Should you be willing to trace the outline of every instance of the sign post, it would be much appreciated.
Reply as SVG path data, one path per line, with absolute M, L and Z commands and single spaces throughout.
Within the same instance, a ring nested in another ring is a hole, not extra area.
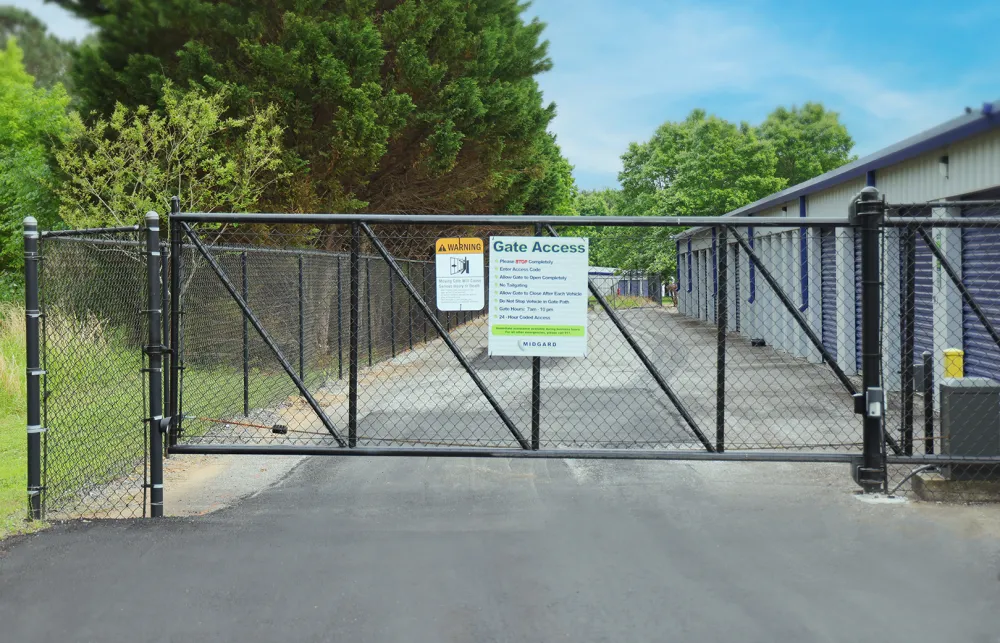
M 587 313 L 589 240 L 585 238 L 515 237 L 490 237 L 490 265 L 489 356 L 544 356 L 585 357 L 587 352 Z
M 442 238 L 435 241 L 436 259 L 436 300 L 438 309 L 444 311 L 459 311 L 482 310 L 485 305 L 484 286 L 484 244 L 480 238 Z

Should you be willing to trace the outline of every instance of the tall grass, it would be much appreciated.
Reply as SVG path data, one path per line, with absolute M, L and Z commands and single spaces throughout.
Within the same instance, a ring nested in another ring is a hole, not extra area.
M 25 365 L 25 319 L 23 306 L 10 303 L 0 303 L 0 538 L 23 530 L 26 511 Z

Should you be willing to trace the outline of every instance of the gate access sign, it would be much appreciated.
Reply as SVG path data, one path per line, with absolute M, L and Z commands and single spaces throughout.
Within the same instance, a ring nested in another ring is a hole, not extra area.
M 459 311 L 482 310 L 485 304 L 484 289 L 484 244 L 480 238 L 442 238 L 435 241 L 436 259 L 436 299 L 438 309 L 444 311 Z
M 490 263 L 489 356 L 553 356 L 584 357 L 587 351 L 587 292 L 589 240 L 585 238 L 521 237 L 490 237 Z

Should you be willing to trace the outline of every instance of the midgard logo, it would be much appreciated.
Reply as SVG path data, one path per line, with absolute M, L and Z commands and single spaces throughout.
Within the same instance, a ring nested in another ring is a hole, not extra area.
M 518 346 L 522 351 L 531 348 L 545 347 L 549 348 L 553 348 L 557 347 L 557 343 L 554 341 L 542 341 L 518 340 Z

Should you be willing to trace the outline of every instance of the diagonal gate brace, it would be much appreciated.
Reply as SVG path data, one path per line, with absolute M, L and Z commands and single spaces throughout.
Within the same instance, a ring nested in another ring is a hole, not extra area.
M 452 339 L 450 335 L 401 269 L 395 260 L 371 229 L 367 223 L 361 222 L 360 226 L 376 248 L 379 253 L 413 299 L 424 313 L 448 347 L 458 360 L 516 440 L 522 449 L 531 451 L 531 445 L 520 432 L 510 418 L 491 393 L 472 365 Z
M 221 267 L 206 249 L 199 237 L 186 222 L 181 222 L 182 227 L 197 249 L 220 279 L 224 286 L 240 308 L 243 314 L 250 322 L 273 353 L 302 396 L 319 418 L 329 433 L 337 442 L 340 447 L 346 447 L 347 444 L 334 428 L 333 424 L 322 408 L 308 390 L 302 380 L 285 357 L 278 346 L 231 282 Z
M 917 227 L 917 231 L 950 279 L 959 291 L 963 299 L 976 316 L 1000 350 L 1000 335 L 977 302 L 945 255 L 934 241 L 928 232 L 922 227 Z
M 596 299 L 656 382 L 660 388 L 664 392 L 695 435 L 708 452 L 716 452 L 716 448 L 708 439 L 702 431 L 693 417 L 631 334 L 618 314 L 613 310 L 592 280 L 588 279 L 588 286 L 591 293 Z M 551 236 L 555 237 L 559 236 L 553 226 L 549 224 L 544 225 Z

